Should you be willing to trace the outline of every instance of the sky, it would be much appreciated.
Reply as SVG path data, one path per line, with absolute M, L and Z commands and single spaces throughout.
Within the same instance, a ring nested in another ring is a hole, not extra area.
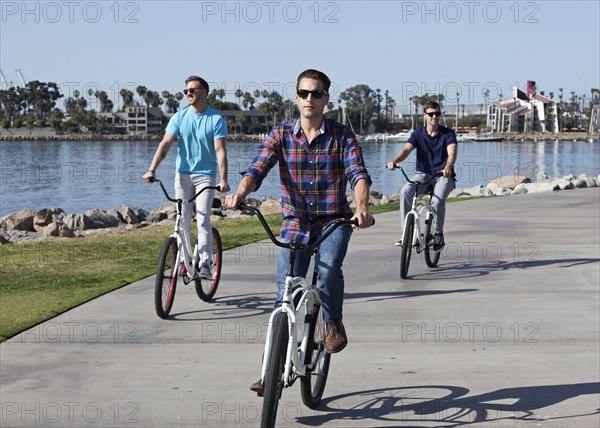
M 7 81 L 21 82 L 15 70 L 20 70 L 24 79 L 58 83 L 64 95 L 69 96 L 74 91 L 105 90 L 118 108 L 121 102 L 118 91 L 144 85 L 150 90 L 175 92 L 183 89 L 185 77 L 195 74 L 204 77 L 213 88 L 226 89 L 226 101 L 235 101 L 234 91 L 275 90 L 292 99 L 296 78 L 303 69 L 315 68 L 325 72 L 332 80 L 331 101 L 337 100 L 341 91 L 358 84 L 365 84 L 384 93 L 386 89 L 398 105 L 407 105 L 413 95 L 442 93 L 449 103 L 455 103 L 458 95 L 461 104 L 482 104 L 484 90 L 489 90 L 490 102 L 510 98 L 513 85 L 525 90 L 526 80 L 536 80 L 538 90 L 557 95 L 561 87 L 568 99 L 571 91 L 589 96 L 591 88 L 600 88 L 600 1 L 314 1 L 88 1 L 70 0 L 25 2 L 1 0 L 0 5 L 0 67 Z

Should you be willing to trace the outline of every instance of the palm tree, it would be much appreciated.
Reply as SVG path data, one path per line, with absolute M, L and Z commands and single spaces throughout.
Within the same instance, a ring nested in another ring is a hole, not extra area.
M 128 107 L 132 105 L 133 101 L 133 97 L 134 95 L 132 91 L 126 89 L 122 89 L 119 93 L 122 98 L 123 102 L 123 110 Z
M 147 87 L 139 85 L 136 89 L 137 94 L 143 99 L 147 106 L 147 103 L 145 97 L 146 94 L 148 90 Z
M 241 110 L 241 105 L 240 100 L 243 95 L 243 92 L 238 88 L 235 92 L 235 96 L 238 100 L 238 105 Z

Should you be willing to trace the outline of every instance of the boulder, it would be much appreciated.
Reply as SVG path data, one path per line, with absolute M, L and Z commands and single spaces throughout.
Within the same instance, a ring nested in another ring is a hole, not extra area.
M 65 213 L 63 209 L 59 208 L 46 208 L 36 212 L 33 221 L 33 227 L 36 232 L 41 232 L 50 224 L 58 218 L 62 218 Z
M 511 175 L 509 176 L 504 176 L 494 180 L 491 180 L 486 187 L 492 191 L 496 188 L 499 187 L 512 190 L 519 184 L 524 183 L 529 183 L 532 181 L 526 176 L 521 176 Z
M 159 206 L 150 212 L 147 216 L 146 220 L 150 223 L 154 223 L 162 221 L 168 219 L 174 219 L 176 215 L 176 208 L 175 204 L 171 203 L 166 203 Z
M 140 208 L 135 207 L 127 205 L 120 205 L 108 211 L 108 215 L 109 214 L 117 219 L 120 223 L 131 224 L 138 224 L 146 219 L 148 215 L 148 212 Z
M 281 213 L 281 204 L 280 200 L 274 199 L 265 199 L 260 205 L 260 210 L 263 215 Z
M 45 227 L 41 232 L 43 237 L 51 237 L 49 236 L 58 237 L 65 237 L 69 238 L 76 237 L 75 233 L 68 227 L 62 223 L 56 222 L 52 222 Z
M 94 208 L 83 213 L 84 230 L 89 229 L 97 229 L 115 227 L 119 226 L 119 220 L 115 217 L 100 209 Z
M 34 220 L 35 212 L 31 210 L 23 210 L 10 213 L 0 218 L 0 228 L 8 231 L 12 230 L 27 231 L 34 232 Z
M 574 181 L 573 179 L 573 184 L 576 189 L 587 188 L 588 186 L 587 182 L 588 181 L 577 178 Z
M 528 193 L 527 183 L 521 183 L 514 188 L 510 194 L 513 195 L 524 194 Z
M 557 190 L 560 190 L 560 185 L 556 182 L 545 182 L 541 183 L 526 183 L 527 189 L 527 193 L 534 193 L 549 192 Z
M 594 177 L 591 177 L 586 174 L 582 174 L 577 177 L 577 179 L 587 182 L 586 183 L 587 187 L 597 187 L 598 185 Z

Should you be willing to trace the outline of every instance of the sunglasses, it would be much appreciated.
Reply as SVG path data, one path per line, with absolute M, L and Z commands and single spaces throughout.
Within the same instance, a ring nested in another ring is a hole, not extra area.
M 426 114 L 430 117 L 439 116 L 437 117 L 441 116 L 441 112 L 439 111 L 435 111 L 437 112 L 427 112 Z
M 298 89 L 296 93 L 302 99 L 307 99 L 310 93 L 314 99 L 319 99 L 328 94 L 326 91 L 322 90 L 312 90 Z
M 199 87 L 196 87 L 198 88 L 194 88 L 184 89 L 183 92 L 186 96 L 187 95 L 189 94 L 187 93 L 194 94 L 195 91 L 198 91 L 203 88 Z

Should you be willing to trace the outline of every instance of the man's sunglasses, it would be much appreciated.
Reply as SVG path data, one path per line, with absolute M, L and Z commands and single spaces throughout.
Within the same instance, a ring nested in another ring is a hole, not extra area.
M 200 87 L 196 87 L 198 88 L 194 88 L 184 89 L 183 92 L 186 95 L 188 95 L 188 92 L 192 94 L 196 91 L 197 91 L 203 88 Z
M 310 93 L 314 99 L 319 99 L 328 94 L 326 91 L 322 90 L 312 90 L 298 89 L 296 93 L 302 99 L 307 99 Z
M 426 114 L 430 117 L 439 116 L 437 117 L 441 116 L 441 112 L 439 111 L 435 111 L 437 112 L 427 112 Z

